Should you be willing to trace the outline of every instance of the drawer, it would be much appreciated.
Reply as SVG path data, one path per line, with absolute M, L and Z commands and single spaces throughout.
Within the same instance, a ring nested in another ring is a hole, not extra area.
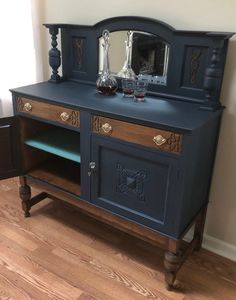
M 56 122 L 74 127 L 80 127 L 80 115 L 79 111 L 68 108 L 61 106 L 47 103 L 22 97 L 17 97 L 16 102 L 16 109 L 18 112 L 22 112 L 28 115 L 39 117 L 43 119 Z
M 113 119 L 99 116 L 92 116 L 92 132 L 95 133 L 116 138 L 133 143 L 139 144 L 145 146 L 165 151 L 172 152 L 179 154 L 181 153 L 182 139 L 182 134 L 176 133 L 172 131 L 169 131 L 153 128 L 126 122 Z

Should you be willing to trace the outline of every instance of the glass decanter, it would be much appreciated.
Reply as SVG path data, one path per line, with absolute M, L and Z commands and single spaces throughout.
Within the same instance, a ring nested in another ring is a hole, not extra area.
M 119 73 L 118 72 L 118 77 L 126 78 L 131 79 L 135 79 L 135 75 L 136 76 L 131 66 L 132 58 L 132 53 L 133 35 L 133 31 L 128 31 L 127 34 L 127 41 L 125 41 L 126 47 L 125 61 L 123 67 Z
M 109 67 L 109 45 L 110 47 L 109 40 L 109 31 L 104 29 L 102 34 L 103 40 L 103 45 L 102 43 L 103 51 L 103 69 L 99 77 L 96 82 L 98 92 L 104 95 L 111 95 L 115 93 L 118 87 L 117 81 L 116 81 L 115 77 L 111 75 Z

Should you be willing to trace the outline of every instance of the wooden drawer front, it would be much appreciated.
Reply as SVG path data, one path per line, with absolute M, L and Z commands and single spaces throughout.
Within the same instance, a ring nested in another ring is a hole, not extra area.
M 17 97 L 17 111 L 26 113 L 27 114 L 35 116 L 48 120 L 57 122 L 63 124 L 69 125 L 75 127 L 80 127 L 80 115 L 79 111 L 71 109 L 56 105 L 50 104 L 43 102 L 33 100 L 21 97 Z
M 177 153 L 179 154 L 181 151 L 182 139 L 182 135 L 174 132 L 162 130 L 158 129 L 135 124 L 121 121 L 109 118 L 97 116 L 92 116 L 92 131 L 106 136 L 110 136 L 116 138 L 130 142 L 165 151 Z

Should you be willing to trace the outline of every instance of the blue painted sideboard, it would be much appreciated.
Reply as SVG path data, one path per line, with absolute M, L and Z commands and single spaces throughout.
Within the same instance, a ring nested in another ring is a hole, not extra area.
M 45 24 L 52 36 L 52 48 L 49 53 L 49 59 L 53 72 L 49 81 L 12 89 L 14 109 L 14 116 L 0 119 L 0 134 L 1 150 L 0 179 L 20 175 L 20 195 L 25 216 L 29 218 L 31 207 L 47 197 L 54 199 L 62 199 L 78 207 L 83 211 L 122 230 L 160 246 L 166 250 L 165 258 L 166 280 L 168 288 L 173 286 L 177 272 L 191 251 L 201 247 L 202 237 L 211 179 L 223 107 L 220 103 L 219 98 L 228 43 L 231 33 L 177 31 L 168 25 L 154 20 L 137 17 L 121 17 L 105 20 L 93 26 L 59 24 Z M 145 102 L 138 102 L 123 97 L 120 89 L 114 96 L 102 96 L 96 92 L 95 83 L 98 71 L 98 40 L 104 28 L 114 31 L 127 29 L 147 31 L 156 34 L 169 43 L 170 49 L 166 86 L 151 84 Z M 84 47 L 82 57 L 84 64 L 81 70 L 76 65 L 78 59 L 74 54 L 74 40 L 82 38 Z M 194 237 L 184 252 L 180 251 L 184 235 L 194 223 L 195 227 Z M 61 28 L 63 76 L 58 75 L 58 69 L 61 63 L 61 56 L 56 40 L 59 28 Z M 31 197 L 31 186 L 38 186 L 43 191 L 38 195 Z

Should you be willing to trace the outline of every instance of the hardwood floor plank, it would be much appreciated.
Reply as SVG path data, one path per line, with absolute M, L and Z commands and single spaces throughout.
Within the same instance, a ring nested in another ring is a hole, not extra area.
M 226 258 L 222 258 L 222 257 L 218 255 L 202 249 L 201 252 L 195 252 L 190 258 L 188 262 L 188 265 L 198 265 L 200 269 L 208 273 L 209 274 L 216 276 L 220 279 L 221 279 L 225 280 L 234 284 L 236 284 L 236 264 L 234 263 L 230 260 Z
M 163 295 L 161 291 L 155 291 L 150 288 L 148 288 L 144 282 L 140 283 L 135 279 L 128 275 L 117 270 L 114 265 L 110 266 L 107 265 L 107 261 L 105 258 L 102 263 L 102 261 L 95 258 L 90 257 L 86 260 L 81 261 L 81 254 L 77 255 L 64 249 L 60 248 L 56 248 L 51 252 L 61 258 L 74 265 L 78 265 L 80 268 L 81 263 L 94 272 L 99 276 L 101 276 L 108 280 L 110 284 L 113 283 L 118 283 L 123 286 L 136 293 L 144 297 L 154 299 L 169 299 L 168 296 Z
M 126 295 L 126 294 L 130 296 L 129 293 L 125 293 L 120 289 L 114 288 L 114 285 L 110 284 L 107 280 L 101 276 L 97 276 L 92 269 L 88 269 L 85 264 L 81 263 L 80 265 L 69 262 L 56 255 L 52 253 L 54 247 L 44 247 L 37 250 L 31 254 L 36 261 L 41 264 L 46 266 L 49 271 L 62 278 L 66 278 L 69 283 L 73 285 L 77 286 L 82 290 L 91 295 L 99 299 L 106 300 L 123 299 L 122 296 Z M 81 260 L 86 260 L 86 257 L 81 256 Z M 134 297 L 129 298 L 134 300 Z
M 59 278 L 54 275 L 34 261 L 28 256 L 23 256 L 6 247 L 1 243 L 0 246 L 0 264 L 5 266 L 9 269 L 13 271 L 20 276 L 24 278 L 24 280 L 34 285 L 43 292 L 48 294 L 56 299 L 66 299 L 70 300 L 74 299 L 78 299 L 82 292 L 82 291 L 74 287 L 66 282 L 66 281 Z
M 98 298 L 96 298 L 88 294 L 83 293 L 79 298 L 79 300 L 98 300 Z
M 84 300 L 129 300 L 150 299 L 173 300 L 236 300 L 236 263 L 204 250 L 194 253 L 187 261 L 181 270 L 178 277 L 179 281 L 177 291 L 167 291 L 165 288 L 163 272 L 163 251 L 149 244 L 93 219 L 66 205 L 46 199 L 33 207 L 31 218 L 24 219 L 18 194 L 18 178 L 0 181 L 0 299 L 15 300 L 33 299 L 38 300 L 71 300 L 75 299 Z M 34 195 L 38 190 L 33 190 Z
M 1 262 L 0 264 L 0 274 L 7 278 L 17 286 L 27 292 L 31 298 L 30 299 L 48 300 L 53 299 L 55 300 L 59 298 L 58 297 L 54 295 L 48 293 L 48 291 L 42 291 L 42 289 L 38 289 L 37 285 L 34 284 L 34 281 L 29 281 L 27 277 L 21 276 L 21 274 L 17 274 L 14 269 L 10 269 L 8 265 L 6 264 L 1 265 Z M 23 257 L 30 257 L 31 252 L 24 248 L 19 245 L 12 240 L 0 234 L 0 243 L 4 244 L 5 247 L 11 251 L 12 251 Z M 12 299 L 18 299 L 18 297 Z M 11 290 L 7 292 L 11 292 Z
M 41 299 L 47 300 L 49 300 L 56 299 L 51 297 L 39 290 L 33 285 L 27 282 L 21 277 L 17 275 L 14 271 L 9 270 L 4 266 L 0 265 L 0 299 L 6 299 L 29 300 L 43 300 Z
M 124 256 L 122 256 L 119 247 L 115 252 L 114 258 L 111 260 L 111 252 L 108 257 L 106 252 L 102 252 L 93 248 L 96 243 L 102 243 L 99 238 L 91 240 L 93 246 L 91 248 L 87 240 L 84 243 L 81 241 L 79 232 L 82 227 L 78 228 L 76 232 L 73 230 L 71 239 L 69 236 L 71 228 L 64 225 L 63 226 L 60 231 L 61 224 L 59 222 L 59 230 L 57 230 L 57 226 L 55 226 L 53 219 L 48 219 L 45 223 L 40 222 L 40 224 L 43 224 L 42 232 L 41 231 L 37 220 L 36 225 L 36 230 L 41 233 L 44 234 L 46 225 L 48 229 L 47 234 L 49 238 L 52 245 L 55 246 L 59 244 L 62 248 L 66 249 L 70 249 L 74 251 L 78 250 L 78 255 L 83 258 L 85 255 L 85 253 L 89 253 L 93 257 L 99 257 L 106 262 L 110 262 L 110 266 L 114 265 L 114 266 L 118 267 L 118 273 L 121 270 L 126 272 L 129 271 L 129 277 L 133 273 L 136 278 L 138 273 L 141 282 L 149 282 L 151 286 L 151 284 L 155 285 L 158 278 L 159 280 L 159 288 L 161 292 L 166 292 L 165 286 L 163 278 L 163 273 L 156 271 L 153 269 L 149 269 L 147 273 L 148 276 L 143 276 L 145 266 L 137 263 L 134 264 L 133 268 L 130 268 L 132 264 L 131 262 L 126 269 L 127 261 L 120 262 L 124 260 Z M 58 234 L 61 236 L 62 233 L 63 235 L 60 240 L 58 240 Z M 137 266 L 141 267 L 139 272 Z M 181 296 L 176 299 L 181 299 Z M 31 226 L 32 232 L 34 230 Z M 119 267 L 122 265 L 123 269 Z M 105 243 L 103 240 L 103 246 Z M 156 291 L 157 295 L 159 293 Z M 162 256 L 161 259 L 162 262 Z
M 195 267 L 196 271 L 192 272 L 192 266 L 190 266 L 186 264 L 183 271 L 182 269 L 180 274 L 179 272 L 179 280 L 181 280 L 185 285 L 187 288 L 189 279 L 190 277 L 191 281 L 189 287 L 191 287 L 191 284 L 196 288 L 198 289 L 198 293 L 200 293 L 200 291 L 205 294 L 207 293 L 209 299 L 211 295 L 213 300 L 214 299 L 224 299 L 224 298 L 227 293 L 227 300 L 235 300 L 236 298 L 236 285 L 229 282 L 221 279 L 216 276 L 210 274 L 205 271 L 201 270 L 198 269 L 196 264 Z
M 121 283 L 126 285 L 137 292 L 146 296 L 150 296 L 152 293 L 149 289 L 154 291 L 152 292 L 156 294 L 160 294 L 165 293 L 169 297 L 173 294 L 165 289 L 164 276 L 162 272 L 159 272 L 153 268 L 148 268 L 141 264 L 132 260 L 132 258 L 128 258 L 123 255 L 118 255 L 119 251 L 112 255 L 112 254 L 107 255 L 107 253 L 99 251 L 93 248 L 94 242 L 91 248 L 86 245 L 79 244 L 77 248 L 73 249 L 59 248 L 54 248 L 53 253 L 61 257 L 66 256 L 68 260 L 72 260 L 75 264 L 79 257 L 83 257 L 86 252 L 90 259 L 89 264 L 98 272 L 103 272 L 105 276 L 109 277 L 109 276 Z M 134 284 L 136 281 L 139 286 L 141 282 L 142 287 L 137 288 L 135 284 L 130 286 L 129 281 L 132 281 Z M 181 294 L 176 295 L 176 299 L 182 299 L 183 297 Z M 154 287 L 158 284 L 158 292 Z
M 8 224 L 8 225 L 2 223 L 0 233 L 8 238 L 9 238 L 24 248 L 25 248 L 30 251 L 33 251 L 37 249 L 40 245 L 33 240 L 30 234 L 28 234 L 18 228 L 12 226 Z

